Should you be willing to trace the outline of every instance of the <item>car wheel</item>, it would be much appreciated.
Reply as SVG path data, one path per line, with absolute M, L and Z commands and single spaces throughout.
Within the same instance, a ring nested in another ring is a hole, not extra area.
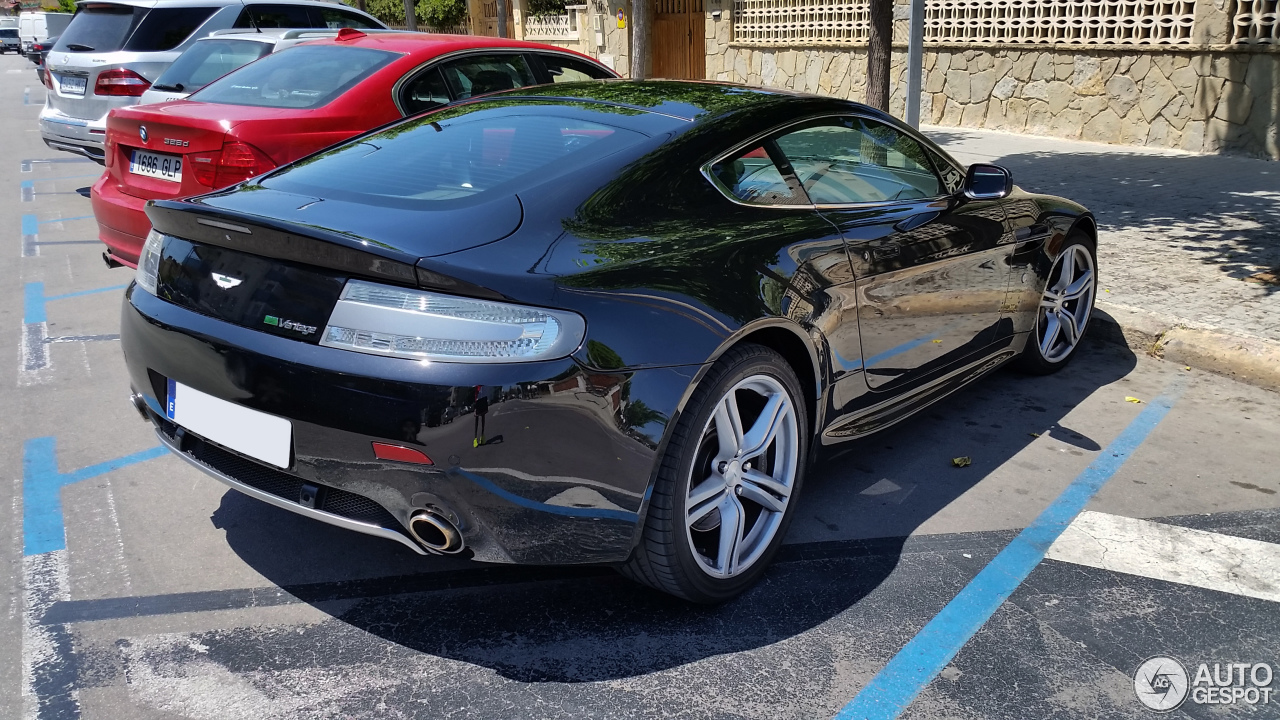
M 640 542 L 622 571 L 634 580 L 694 602 L 715 604 L 736 596 L 759 579 L 779 545 L 792 516 L 806 464 L 808 429 L 803 395 L 793 370 L 776 351 L 749 343 L 729 351 L 717 361 L 692 396 L 671 437 L 660 466 Z
M 1081 233 L 1073 233 L 1051 268 L 1037 311 L 1035 326 L 1019 359 L 1020 368 L 1033 374 L 1048 374 L 1061 369 L 1076 355 L 1088 329 L 1096 295 L 1097 277 L 1094 244 L 1091 238 Z

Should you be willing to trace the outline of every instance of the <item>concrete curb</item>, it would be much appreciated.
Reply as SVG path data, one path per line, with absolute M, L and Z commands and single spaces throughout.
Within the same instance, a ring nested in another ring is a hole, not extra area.
M 1105 339 L 1124 344 L 1132 349 L 1179 364 L 1215 373 L 1270 390 L 1280 391 L 1280 343 L 1269 339 L 1231 334 L 1200 324 L 1155 312 L 1100 301 L 1095 307 L 1093 319 Z

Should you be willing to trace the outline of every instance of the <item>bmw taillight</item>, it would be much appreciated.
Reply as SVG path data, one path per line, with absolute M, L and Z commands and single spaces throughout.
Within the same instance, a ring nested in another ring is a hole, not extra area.
M 124 69 L 115 69 L 101 72 L 98 76 L 95 86 L 95 94 L 105 96 L 123 96 L 136 97 L 141 96 L 152 84 L 142 76 L 132 70 Z
M 241 142 L 228 142 L 218 151 L 191 154 L 187 156 L 187 165 L 192 169 L 193 175 L 200 184 L 216 189 L 230 186 L 266 172 L 275 168 L 276 164 L 264 153 L 251 145 Z

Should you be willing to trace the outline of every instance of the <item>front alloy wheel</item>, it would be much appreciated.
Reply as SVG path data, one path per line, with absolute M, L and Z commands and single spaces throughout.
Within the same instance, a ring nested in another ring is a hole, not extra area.
M 637 581 L 696 602 L 722 602 L 743 591 L 760 577 L 785 533 L 805 466 L 807 419 L 798 380 L 785 360 L 770 348 L 746 344 L 725 354 L 699 385 L 677 425 L 662 462 L 640 544 L 622 571 Z
M 1080 346 L 1090 321 L 1096 294 L 1096 270 L 1093 250 L 1088 240 L 1081 235 L 1073 235 L 1052 266 L 1038 308 L 1035 326 L 1022 357 L 1023 368 L 1038 373 L 1053 372 L 1065 365 Z

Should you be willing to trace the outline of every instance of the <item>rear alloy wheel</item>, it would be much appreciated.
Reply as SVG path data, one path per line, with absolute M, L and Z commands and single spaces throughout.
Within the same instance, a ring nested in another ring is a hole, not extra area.
M 623 571 L 634 579 L 698 603 L 722 602 L 742 592 L 763 574 L 787 527 L 805 466 L 807 419 L 798 382 L 788 364 L 774 351 L 760 346 L 748 345 L 732 350 L 719 360 L 695 393 L 670 442 L 660 470 L 641 543 Z
M 1023 369 L 1040 374 L 1051 373 L 1063 367 L 1076 353 L 1088 328 L 1096 294 L 1096 265 L 1091 242 L 1082 235 L 1073 235 L 1051 268 L 1037 312 L 1036 324 L 1021 358 Z

